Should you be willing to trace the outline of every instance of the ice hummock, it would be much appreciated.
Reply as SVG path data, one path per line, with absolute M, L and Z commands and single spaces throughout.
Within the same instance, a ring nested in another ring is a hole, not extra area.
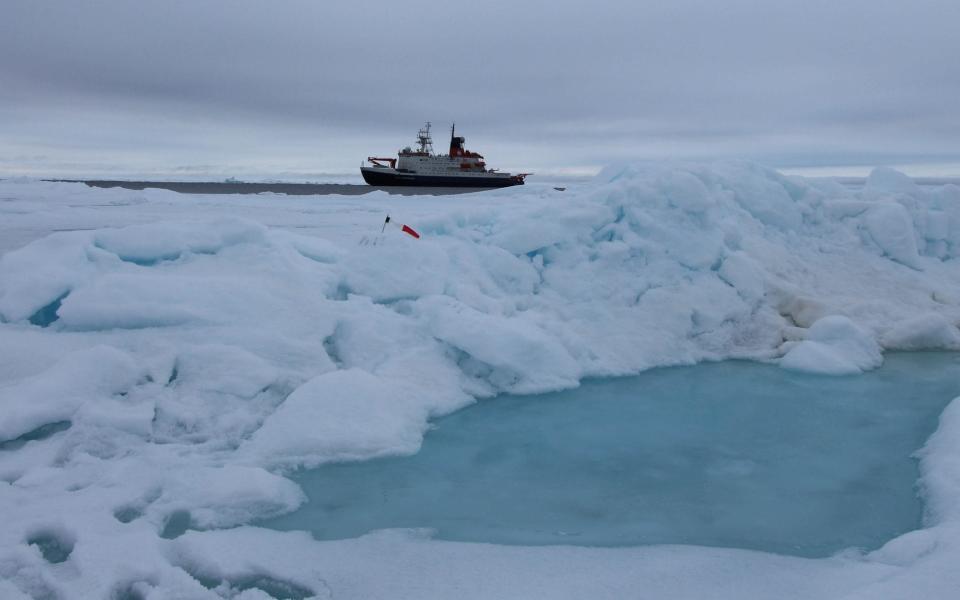
M 814 371 L 858 372 L 879 365 L 876 349 L 956 348 L 960 315 L 960 186 L 917 186 L 900 174 L 881 170 L 859 191 L 825 181 L 790 178 L 752 163 L 620 167 L 562 193 L 534 184 L 453 201 L 448 198 L 393 198 L 377 192 L 359 198 L 209 197 L 42 182 L 0 182 L 0 486 L 0 591 L 7 595 L 103 597 L 113 595 L 216 597 L 284 590 L 300 595 L 449 597 L 453 588 L 480 596 L 622 596 L 640 586 L 658 596 L 812 597 L 940 596 L 960 586 L 952 567 L 958 560 L 955 421 L 950 405 L 922 460 L 928 527 L 899 537 L 874 554 L 808 561 L 728 549 L 656 547 L 602 551 L 586 548 L 516 549 L 429 541 L 407 531 L 328 543 L 242 525 L 298 508 L 305 496 L 284 474 L 297 467 L 416 452 L 430 419 L 499 393 L 537 393 L 576 387 L 584 377 L 634 374 L 649 368 L 732 358 L 756 359 Z M 389 237 L 376 246 L 358 246 L 360 237 L 377 234 L 387 212 L 417 227 L 423 238 Z M 429 587 L 412 573 L 428 567 L 445 575 Z M 40 546 L 65 557 L 61 563 L 46 561 Z

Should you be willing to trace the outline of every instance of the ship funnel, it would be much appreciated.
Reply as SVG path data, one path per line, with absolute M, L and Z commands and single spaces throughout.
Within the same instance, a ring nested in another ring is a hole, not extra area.
M 461 136 L 455 136 L 455 124 L 452 125 L 451 131 L 451 135 L 449 155 L 452 157 L 455 156 L 462 156 L 465 152 L 464 146 L 465 138 Z

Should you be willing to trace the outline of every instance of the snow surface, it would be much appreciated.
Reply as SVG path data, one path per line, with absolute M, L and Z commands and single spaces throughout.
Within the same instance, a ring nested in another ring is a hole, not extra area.
M 217 598 L 222 597 L 474 597 L 951 598 L 960 587 L 960 402 L 951 404 L 921 457 L 928 528 L 899 537 L 874 553 L 810 560 L 738 550 L 664 546 L 618 549 L 562 547 L 530 548 L 439 542 L 413 532 L 383 532 L 348 541 L 317 542 L 302 533 L 278 533 L 241 524 L 295 509 L 305 497 L 283 474 L 298 466 L 416 452 L 430 418 L 501 392 L 530 393 L 574 387 L 583 377 L 631 374 L 650 367 L 734 358 L 781 362 L 784 367 L 830 373 L 857 373 L 881 364 L 880 348 L 957 348 L 960 309 L 960 186 L 920 187 L 898 172 L 879 168 L 858 191 L 826 181 L 789 178 L 752 163 L 608 168 L 594 182 L 559 192 L 543 184 L 460 196 L 399 198 L 376 192 L 361 197 L 191 196 L 156 190 L 134 191 L 22 180 L 0 182 L 0 510 L 0 592 L 5 597 Z M 380 227 L 386 214 L 421 231 L 420 241 Z

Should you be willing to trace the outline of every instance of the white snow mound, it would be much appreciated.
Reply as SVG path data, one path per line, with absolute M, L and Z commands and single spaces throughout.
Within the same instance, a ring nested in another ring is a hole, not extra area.
M 935 313 L 931 313 L 909 318 L 895 325 L 882 336 L 882 343 L 885 348 L 896 350 L 927 350 L 931 349 L 960 350 L 960 330 L 943 315 Z
M 835 315 L 817 320 L 806 334 L 806 339 L 792 346 L 780 361 L 782 367 L 794 370 L 833 375 L 855 374 L 878 367 L 882 364 L 881 348 L 871 334 L 856 325 L 847 317 Z

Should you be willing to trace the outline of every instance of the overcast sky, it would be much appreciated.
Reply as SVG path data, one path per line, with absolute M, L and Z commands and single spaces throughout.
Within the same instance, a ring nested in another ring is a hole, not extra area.
M 862 172 L 868 165 L 899 165 L 916 174 L 960 175 L 960 0 L 814 0 L 512 1 L 168 0 L 3 0 L 0 15 L 0 173 L 75 176 L 174 174 L 193 177 L 254 174 L 284 176 L 355 172 L 364 157 L 390 154 L 411 143 L 422 122 L 432 120 L 442 149 L 451 121 L 491 166 L 540 172 L 586 172 L 612 162 L 633 160 L 747 158 L 777 167 Z

